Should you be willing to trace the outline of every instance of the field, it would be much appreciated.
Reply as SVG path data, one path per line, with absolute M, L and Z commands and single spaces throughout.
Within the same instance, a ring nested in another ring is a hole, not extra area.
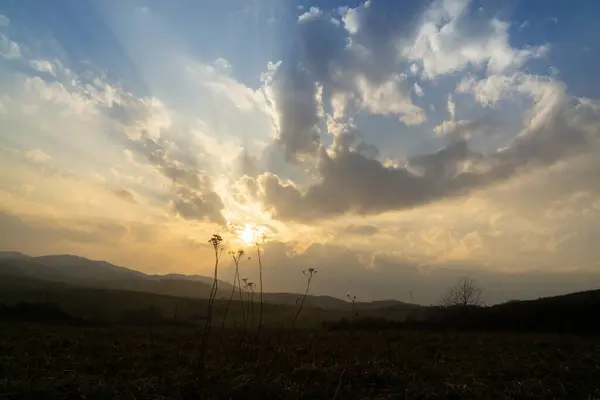
M 450 333 L 384 331 L 349 331 L 301 330 L 293 332 L 264 330 L 257 341 L 250 334 L 250 344 L 241 345 L 239 331 L 213 329 L 204 370 L 198 362 L 198 332 L 192 327 L 154 327 L 45 325 L 19 322 L 0 322 L 0 398 L 136 398 L 275 399 L 510 399 L 533 398 L 600 399 L 600 340 L 592 336 L 529 334 Z

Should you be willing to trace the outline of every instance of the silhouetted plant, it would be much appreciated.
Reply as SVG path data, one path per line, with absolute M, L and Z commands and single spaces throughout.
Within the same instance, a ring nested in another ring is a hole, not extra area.
M 212 323 L 212 315 L 214 306 L 214 302 L 218 289 L 218 267 L 221 254 L 223 249 L 221 246 L 223 240 L 221 236 L 217 234 L 213 234 L 209 242 L 213 247 L 215 257 L 214 274 L 213 283 L 211 290 L 207 307 L 207 312 L 204 331 L 200 348 L 200 360 L 201 366 L 203 369 L 206 345 L 210 334 Z
M 305 276 L 307 280 L 307 284 L 303 297 L 301 298 L 299 306 L 291 325 L 291 330 L 293 330 L 295 326 L 297 320 L 302 310 L 304 303 L 309 291 L 311 282 L 314 276 L 317 272 L 317 270 L 313 268 L 308 268 L 310 269 L 303 270 L 302 272 L 304 276 Z
M 237 282 L 239 282 L 239 269 L 241 262 L 241 257 L 245 254 L 244 250 L 240 249 L 236 251 L 230 251 L 229 254 L 232 258 L 234 262 L 235 266 L 235 270 L 232 288 L 224 314 L 222 322 L 222 328 L 224 328 L 226 321 L 227 316 L 234 296 Z M 244 313 L 243 300 L 241 303 L 241 309 L 243 315 Z M 250 258 L 248 256 L 248 261 Z
M 254 283 L 249 280 L 249 278 L 243 278 L 242 280 L 243 284 L 242 288 L 246 294 L 246 300 L 248 304 L 246 310 L 244 317 L 244 322 L 243 329 L 244 333 L 246 332 L 248 325 L 249 320 L 251 319 L 251 325 L 255 324 L 254 323 L 254 306 L 253 302 L 254 302 L 253 298 L 254 294 Z
M 350 293 L 347 293 L 347 296 L 350 300 L 352 304 L 352 319 L 353 323 L 358 315 L 355 309 L 356 297 L 355 295 L 353 296 L 352 297 Z
M 259 322 L 257 330 L 257 337 L 259 333 L 262 326 L 263 316 L 263 283 L 262 270 L 263 268 L 261 256 L 261 247 L 264 243 L 266 238 L 264 234 L 261 237 L 261 242 L 257 241 L 255 244 L 256 249 L 258 258 L 259 269 L 260 299 L 260 307 Z
M 249 278 L 244 278 L 244 289 L 247 293 L 248 309 L 248 315 L 246 321 L 250 320 L 250 325 L 252 328 L 255 324 L 254 301 L 254 293 L 255 283 L 247 279 Z M 246 325 L 243 330 L 246 331 Z

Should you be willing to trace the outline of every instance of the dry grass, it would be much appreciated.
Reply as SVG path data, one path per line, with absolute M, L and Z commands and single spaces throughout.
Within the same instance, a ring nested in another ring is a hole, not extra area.
M 411 399 L 438 398 L 493 399 L 542 398 L 587 399 L 600 398 L 600 341 L 594 337 L 560 336 L 553 335 L 461 334 L 297 331 L 280 346 L 281 332 L 264 330 L 260 343 L 240 349 L 237 332 L 214 330 L 207 349 L 204 379 L 198 375 L 196 333 L 191 327 L 159 327 L 150 332 L 147 328 L 121 327 L 77 327 L 11 323 L 0 324 L 0 398 L 191 398 L 226 399 L 332 399 L 340 387 L 336 399 Z

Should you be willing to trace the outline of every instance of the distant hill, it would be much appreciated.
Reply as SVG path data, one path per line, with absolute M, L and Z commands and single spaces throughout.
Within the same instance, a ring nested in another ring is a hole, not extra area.
M 54 255 L 35 257 L 16 252 L 0 252 L 0 275 L 29 278 L 45 281 L 66 283 L 76 286 L 92 288 L 134 291 L 193 298 L 205 298 L 209 296 L 213 281 L 212 278 L 199 275 L 169 274 L 163 275 L 150 275 L 135 270 L 122 267 L 103 261 L 98 261 L 72 255 Z M 329 296 L 320 296 L 308 295 L 304 306 L 326 310 L 352 311 L 352 304 L 345 300 Z M 402 313 L 419 306 L 392 300 L 377 302 L 356 302 L 356 311 L 395 309 Z M 264 303 L 295 306 L 302 294 L 294 293 L 264 293 Z M 228 298 L 232 288 L 230 283 L 219 280 L 217 298 Z
M 0 252 L 0 260 L 20 259 L 24 259 L 29 258 L 31 257 L 19 252 L 14 252 L 8 251 L 6 252 Z
M 205 298 L 209 296 L 213 279 L 196 276 L 187 277 L 186 275 L 150 275 L 103 261 L 97 261 L 73 255 L 57 255 L 33 257 L 13 252 L 0 252 L 0 275 L 29 278 L 46 281 L 68 283 L 75 286 L 138 291 L 159 294 L 199 298 Z M 228 282 L 219 281 L 220 292 L 217 297 L 224 297 L 226 292 L 232 288 Z
M 590 333 L 600 333 L 600 290 L 586 291 L 532 300 L 515 300 L 487 307 L 464 307 L 460 306 L 450 307 L 425 307 L 412 314 L 406 322 L 390 324 L 391 327 L 398 328 L 469 330 L 482 331 L 539 332 Z
M 70 255 L 48 255 L 50 256 L 33 257 L 33 260 L 38 263 L 59 270 L 64 274 L 74 279 L 83 280 L 92 280 L 105 281 L 135 279 L 147 279 L 147 275 L 141 272 L 114 265 L 104 261 L 100 261 L 90 260 L 86 258 Z

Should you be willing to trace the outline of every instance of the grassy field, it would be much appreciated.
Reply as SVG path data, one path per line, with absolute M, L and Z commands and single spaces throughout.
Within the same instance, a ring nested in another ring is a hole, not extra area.
M 328 332 L 324 330 L 300 330 L 293 333 L 264 330 L 256 343 L 253 334 L 251 344 L 241 346 L 238 331 L 213 329 L 204 370 L 198 364 L 198 333 L 193 327 L 81 327 L 2 322 L 0 326 L 0 398 L 133 398 L 280 399 L 425 399 L 433 398 L 468 399 L 595 399 L 600 398 L 600 342 L 597 337 L 530 334 L 516 334 L 384 332 Z

